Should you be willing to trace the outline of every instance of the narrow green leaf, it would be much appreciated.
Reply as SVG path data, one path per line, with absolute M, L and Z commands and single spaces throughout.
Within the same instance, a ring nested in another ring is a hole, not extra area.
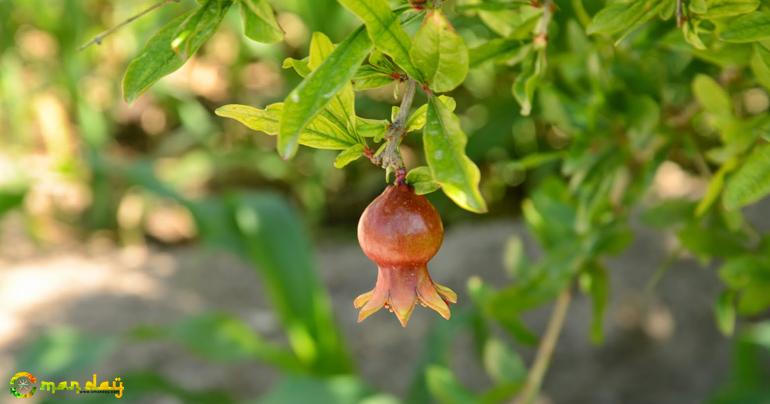
M 358 143 L 339 153 L 334 162 L 335 168 L 342 168 L 361 157 L 363 154 L 364 149 L 364 145 Z
M 194 12 L 184 14 L 172 20 L 153 36 L 149 40 L 138 56 L 133 59 L 127 68 L 122 84 L 124 99 L 130 103 L 145 91 L 162 77 L 176 70 L 184 64 L 214 32 L 232 3 L 232 0 L 209 0 L 202 4 Z
M 609 287 L 608 274 L 606 268 L 597 263 L 588 274 L 590 278 L 588 293 L 591 297 L 592 305 L 591 339 L 594 344 L 600 344 L 604 338 L 603 324 L 604 315 L 607 306 L 609 291 Z
M 593 18 L 586 30 L 588 34 L 600 34 L 611 35 L 622 31 L 632 26 L 641 16 L 644 11 L 646 0 L 637 0 L 629 3 L 616 2 L 609 5 L 598 12 Z
M 479 66 L 489 61 L 502 62 L 511 65 L 518 63 L 531 51 L 531 45 L 527 44 L 522 44 L 521 41 L 504 38 L 496 38 L 486 42 L 479 46 L 469 50 L 469 65 L 471 68 Z
M 280 154 L 285 158 L 290 158 L 296 153 L 301 132 L 308 124 L 332 99 L 338 92 L 348 85 L 362 62 L 371 49 L 371 43 L 361 27 L 340 43 L 318 68 L 308 75 L 286 98 L 280 122 L 280 128 L 277 146 Z
M 360 18 L 365 24 L 370 39 L 378 49 L 392 58 L 394 62 L 406 72 L 412 78 L 422 81 L 418 71 L 412 64 L 409 55 L 410 47 L 410 38 L 401 25 L 397 15 L 391 10 L 387 1 L 379 0 L 338 0 L 342 5 Z
M 522 40 L 530 38 L 533 30 L 541 16 L 543 11 L 543 7 L 534 7 L 528 4 L 519 7 L 511 8 L 508 4 L 505 9 L 497 10 L 480 10 L 478 14 L 483 23 L 502 37 L 511 39 Z
M 445 194 L 461 207 L 470 211 L 480 213 L 487 212 L 486 204 L 478 188 L 480 179 L 480 173 L 478 167 L 465 154 L 465 148 L 467 141 L 467 136 L 461 129 L 459 119 L 445 104 L 435 97 L 430 97 L 428 105 L 426 122 L 423 132 L 424 151 L 427 162 L 436 181 L 440 183 Z
M 770 38 L 770 11 L 760 11 L 740 16 L 729 22 L 720 35 L 721 39 L 727 42 L 735 42 L 739 43 L 746 42 L 752 42 L 764 39 Z
M 692 84 L 693 93 L 696 99 L 706 112 L 719 116 L 732 115 L 732 105 L 728 94 L 715 80 L 708 76 L 702 74 L 698 74 Z
M 760 4 L 760 0 L 717 0 L 710 3 L 707 10 L 707 11 L 701 15 L 702 18 L 707 19 L 720 18 L 740 15 L 752 12 L 758 8 Z
M 413 64 L 421 73 L 430 88 L 435 92 L 446 92 L 455 88 L 463 82 L 468 72 L 468 52 L 463 39 L 456 33 L 450 23 L 438 9 L 429 13 L 415 36 L 410 55 Z
M 727 174 L 734 170 L 737 165 L 738 159 L 732 158 L 724 163 L 711 179 L 708 185 L 706 193 L 697 206 L 695 212 L 696 217 L 700 217 L 704 215 L 713 204 L 719 197 L 724 187 L 725 178 Z
M 731 336 L 734 331 L 736 317 L 735 298 L 735 293 L 731 291 L 727 290 L 720 294 L 714 307 L 717 324 L 720 331 L 726 336 Z
M 520 106 L 520 114 L 527 117 L 530 113 L 532 108 L 532 102 L 537 85 L 539 81 L 544 55 L 543 51 L 537 53 L 527 61 L 524 65 L 523 71 L 518 75 L 513 84 L 512 89 L 513 94 Z
M 737 171 L 727 179 L 723 200 L 725 207 L 730 210 L 739 208 L 746 205 L 753 203 L 770 193 L 770 144 L 764 144 L 756 147 L 752 153 L 748 156 Z
M 441 185 L 436 182 L 427 166 L 420 166 L 408 171 L 406 178 L 406 182 L 413 187 L 416 194 L 421 195 L 427 194 L 435 191 L 439 189 Z
M 276 20 L 274 12 L 267 0 L 240 0 L 241 9 L 241 14 L 244 27 L 244 34 L 251 39 L 258 42 L 267 43 L 274 43 L 283 40 L 283 32 Z

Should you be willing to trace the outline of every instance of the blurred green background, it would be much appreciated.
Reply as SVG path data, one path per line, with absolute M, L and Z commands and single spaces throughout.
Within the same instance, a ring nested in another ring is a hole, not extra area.
M 485 64 L 472 70 L 465 85 L 453 93 L 464 129 L 470 135 L 467 153 L 482 169 L 482 189 L 491 211 L 482 217 L 461 210 L 439 192 L 430 195 L 448 230 L 447 244 L 474 266 L 448 276 L 463 300 L 448 323 L 419 315 L 406 331 L 381 313 L 380 323 L 355 325 L 353 309 L 340 310 L 374 282 L 374 269 L 356 248 L 355 227 L 360 212 L 385 186 L 383 172 L 362 159 L 343 170 L 333 169 L 335 152 L 303 149 L 292 161 L 282 161 L 274 151 L 274 139 L 215 116 L 212 110 L 228 102 L 261 106 L 283 99 L 301 78 L 280 66 L 285 57 L 304 58 L 312 31 L 322 31 L 337 43 L 359 23 L 332 0 L 272 1 L 287 37 L 278 45 L 262 45 L 244 38 L 238 13 L 232 10 L 216 33 L 190 61 L 129 106 L 121 100 L 120 81 L 126 65 L 158 27 L 196 4 L 191 0 L 169 4 L 81 52 L 79 46 L 151 3 L 97 0 L 0 0 L 0 272 L 4 310 L 0 319 L 1 376 L 24 370 L 46 379 L 86 380 L 94 370 L 103 378 L 122 377 L 128 402 L 429 402 L 505 402 L 522 384 L 534 337 L 521 321 L 521 309 L 506 310 L 504 296 L 493 295 L 487 283 L 505 285 L 515 276 L 522 249 L 532 252 L 533 240 L 517 223 L 523 197 L 555 224 L 546 229 L 530 225 L 554 268 L 570 260 L 548 242 L 573 236 L 557 226 L 580 215 L 551 163 L 566 157 L 587 183 L 598 173 L 623 174 L 622 152 L 600 138 L 616 130 L 628 130 L 634 145 L 667 144 L 647 148 L 658 163 L 667 156 L 678 163 L 645 166 L 629 187 L 639 200 L 651 187 L 661 203 L 652 220 L 673 226 L 664 216 L 677 208 L 693 210 L 687 190 L 704 187 L 689 138 L 660 141 L 651 135 L 658 119 L 689 99 L 689 77 L 697 71 L 716 75 L 718 66 L 697 59 L 668 36 L 666 48 L 645 45 L 672 27 L 654 23 L 631 40 L 638 48 L 609 51 L 611 40 L 589 45 L 570 5 L 564 4 L 558 18 L 551 62 L 560 77 L 544 87 L 532 118 L 521 117 L 509 86 L 517 74 L 504 64 Z M 636 380 L 581 387 L 596 392 L 567 400 L 547 397 L 561 385 L 547 384 L 544 402 L 682 402 L 681 398 L 722 402 L 770 402 L 769 329 L 765 311 L 731 343 L 716 335 L 709 305 L 694 332 L 706 335 L 692 355 L 709 355 L 708 340 L 721 343 L 714 374 L 672 396 L 677 387 L 648 383 L 641 377 L 657 364 L 633 361 L 665 328 L 672 314 L 649 302 L 638 304 L 632 298 L 609 301 L 618 314 L 631 309 L 632 326 L 623 333 L 608 332 L 608 349 L 594 347 L 582 365 L 612 371 L 611 362 L 639 366 Z M 625 210 L 611 219 L 586 218 L 597 230 L 596 255 L 619 251 L 629 241 Z M 396 101 L 392 85 L 357 96 L 357 110 L 363 117 L 386 118 Z M 564 337 L 570 353 L 587 345 L 591 310 L 584 299 Z M 452 20 L 471 47 L 492 36 L 496 30 L 479 26 L 476 16 L 457 13 Z M 402 150 L 408 167 L 420 163 L 420 138 L 409 137 Z M 766 114 L 767 94 L 755 87 L 745 103 Z M 684 362 L 675 380 L 698 379 L 698 362 Z M 650 275 L 671 248 L 660 245 L 656 251 L 652 258 Z M 541 330 L 545 311 L 525 319 Z M 597 144 L 572 135 L 576 132 L 597 133 Z M 598 150 L 587 163 L 577 152 L 591 148 Z M 39 391 L 36 400 L 82 399 L 46 395 Z M 204 304 L 192 293 L 211 287 Z M 108 296 L 143 296 L 145 304 Z M 636 388 L 650 391 L 649 396 L 628 397 Z M 587 0 L 585 8 L 594 13 L 601 3 Z M 165 288 L 153 288 L 147 279 L 162 280 Z M 708 282 L 704 289 L 718 294 L 718 286 Z M 702 121 L 691 130 L 709 133 Z M 111 397 L 86 397 L 90 401 L 111 401 Z M 383 386 L 391 379 L 400 380 L 397 387 Z M 766 206 L 752 217 L 767 216 Z M 114 316 L 116 324 L 100 326 Z M 597 212 L 610 204 L 596 203 Z

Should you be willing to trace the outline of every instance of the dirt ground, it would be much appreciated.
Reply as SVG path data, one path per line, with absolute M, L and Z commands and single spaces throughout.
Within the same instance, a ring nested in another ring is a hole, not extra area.
M 262 295 L 257 273 L 235 258 L 219 252 L 187 246 L 166 250 L 136 248 L 120 250 L 102 242 L 44 252 L 5 230 L 0 257 L 0 359 L 3 374 L 10 374 L 23 345 L 41 332 L 65 325 L 97 335 L 116 335 L 143 324 L 162 324 L 208 310 L 226 310 L 246 320 L 256 330 L 267 337 L 280 335 L 280 329 Z M 612 282 L 604 345 L 594 347 L 587 338 L 592 310 L 588 301 L 579 295 L 569 310 L 568 319 L 544 385 L 542 403 L 642 403 L 673 404 L 704 402 L 724 381 L 730 365 L 731 342 L 717 332 L 711 306 L 721 288 L 713 268 L 703 267 L 688 256 L 674 262 L 654 292 L 645 292 L 645 285 L 674 245 L 672 238 L 641 226 L 631 247 L 620 256 L 608 261 Z M 352 238 L 345 241 L 325 241 L 316 245 L 318 268 L 331 293 L 335 314 L 367 383 L 389 393 L 403 394 L 411 377 L 413 365 L 423 349 L 423 338 L 433 321 L 441 321 L 436 314 L 418 307 L 406 330 L 384 311 L 357 325 L 351 299 L 374 285 L 375 271 Z M 279 379 L 275 372 L 257 363 L 221 365 L 205 361 L 168 342 L 125 342 L 98 368 L 107 374 L 139 369 L 153 369 L 189 388 L 234 388 L 244 397 L 253 397 L 263 393 Z M 527 238 L 522 224 L 511 221 L 491 221 L 478 224 L 459 224 L 448 229 L 442 250 L 430 264 L 435 279 L 459 292 L 461 305 L 467 303 L 465 282 L 473 274 L 495 284 L 506 279 L 501 259 L 504 243 L 513 233 Z M 461 335 L 454 347 L 453 367 L 467 386 L 480 388 L 488 383 L 479 365 L 472 359 L 469 337 Z M 770 228 L 770 204 L 766 203 L 749 211 L 749 218 L 762 229 Z M 539 331 L 543 329 L 550 307 L 530 313 L 526 321 Z M 531 349 L 521 349 L 527 362 L 531 357 Z M 168 398 L 161 402 L 180 402 Z

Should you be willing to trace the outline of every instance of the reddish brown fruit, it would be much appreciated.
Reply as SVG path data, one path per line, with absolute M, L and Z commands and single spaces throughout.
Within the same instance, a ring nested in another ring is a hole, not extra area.
M 378 265 L 378 276 L 374 289 L 357 297 L 354 302 L 354 306 L 361 309 L 358 318 L 359 323 L 384 306 L 395 313 L 402 326 L 406 326 L 415 305 L 418 301 L 423 305 L 431 308 L 447 319 L 451 316 L 448 304 L 456 302 L 456 295 L 451 289 L 433 282 L 427 270 L 427 263 L 438 251 L 443 240 L 443 226 L 439 214 L 426 198 L 415 194 L 412 188 L 405 184 L 390 186 L 365 209 L 358 224 L 358 239 L 363 252 Z

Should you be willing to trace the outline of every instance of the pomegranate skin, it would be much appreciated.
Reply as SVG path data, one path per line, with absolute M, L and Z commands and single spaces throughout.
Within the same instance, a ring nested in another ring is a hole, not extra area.
M 367 207 L 360 218 L 358 226 L 358 240 L 363 251 L 378 267 L 378 275 L 375 288 L 355 299 L 354 306 L 361 309 L 358 320 L 360 322 L 384 306 L 394 312 L 402 325 L 406 326 L 414 307 L 417 302 L 436 311 L 445 318 L 451 317 L 448 303 L 456 303 L 456 295 L 451 289 L 433 282 L 428 272 L 427 263 L 438 251 L 443 240 L 443 227 L 440 216 L 436 210 L 425 197 L 415 194 L 412 188 L 405 184 L 391 185 Z

